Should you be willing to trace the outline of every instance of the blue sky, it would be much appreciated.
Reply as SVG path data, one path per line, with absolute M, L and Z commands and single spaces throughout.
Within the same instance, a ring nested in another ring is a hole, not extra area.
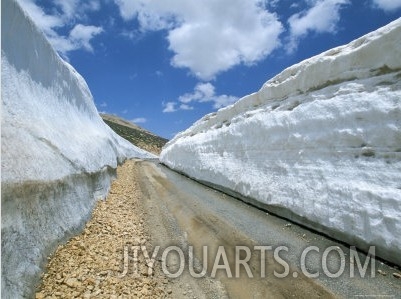
M 234 102 L 244 96 L 260 89 L 264 82 L 291 65 L 333 47 L 345 44 L 358 37 L 385 25 L 401 16 L 401 0 L 303 0 L 299 1 L 279 0 L 183 0 L 17 0 L 44 32 L 56 50 L 83 75 L 89 85 L 99 111 L 117 115 L 134 122 L 159 135 L 170 139 L 177 133 L 185 129 L 202 116 Z

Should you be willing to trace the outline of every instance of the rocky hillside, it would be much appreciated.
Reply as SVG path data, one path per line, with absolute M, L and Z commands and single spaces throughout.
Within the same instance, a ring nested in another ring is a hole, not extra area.
M 114 115 L 104 114 L 100 114 L 105 123 L 119 135 L 127 140 L 136 146 L 154 154 L 159 155 L 163 146 L 169 141 L 166 139 L 158 136 L 130 122 L 118 117 Z

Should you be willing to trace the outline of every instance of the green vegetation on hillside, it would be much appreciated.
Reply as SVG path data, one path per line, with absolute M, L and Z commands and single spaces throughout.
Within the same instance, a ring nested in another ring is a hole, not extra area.
M 111 121 L 103 119 L 104 122 L 114 131 L 119 135 L 133 144 L 138 147 L 158 155 L 160 154 L 162 148 L 168 141 L 167 139 L 154 135 L 143 130 L 138 130 L 127 126 L 121 125 Z

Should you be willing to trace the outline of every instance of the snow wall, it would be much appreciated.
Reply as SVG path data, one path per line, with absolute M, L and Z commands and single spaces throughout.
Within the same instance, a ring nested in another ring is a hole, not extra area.
M 46 258 L 58 244 L 78 232 L 89 217 L 96 200 L 104 198 L 107 193 L 117 165 L 127 158 L 136 157 L 146 158 L 155 156 L 135 147 L 117 135 L 103 123 L 94 105 L 92 96 L 84 79 L 67 63 L 60 58 L 34 24 L 13 0 L 1 1 L 1 35 L 2 41 L 1 90 L 2 104 L 1 127 L 1 181 L 2 284 L 2 298 L 32 297 L 44 266 Z
M 243 98 L 233 105 L 203 117 L 184 132 L 180 133 L 164 147 L 160 157 L 162 163 L 197 180 L 232 194 L 284 217 L 365 250 L 371 245 L 376 245 L 376 255 L 396 264 L 401 265 L 401 39 L 401 18 L 386 26 L 354 41 L 347 45 L 335 48 L 288 68 L 265 83 L 259 91 Z

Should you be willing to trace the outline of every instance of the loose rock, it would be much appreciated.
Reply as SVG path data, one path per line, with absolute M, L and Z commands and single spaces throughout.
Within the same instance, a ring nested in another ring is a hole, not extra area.
M 51 298 L 55 296 L 66 298 L 76 297 L 83 298 L 129 298 L 146 296 L 148 298 L 172 298 L 172 282 L 168 281 L 164 275 L 158 267 L 154 267 L 152 276 L 148 276 L 147 267 L 143 271 L 146 277 L 139 272 L 139 278 L 132 273 L 132 261 L 130 260 L 128 271 L 124 274 L 124 251 L 129 249 L 131 245 L 141 245 L 150 246 L 148 242 L 149 238 L 146 222 L 143 218 L 144 213 L 141 207 L 142 194 L 137 182 L 133 179 L 136 175 L 134 161 L 128 161 L 117 169 L 117 179 L 112 184 L 110 193 L 106 200 L 99 201 L 93 211 L 92 218 L 88 223 L 81 234 L 73 238 L 64 245 L 58 247 L 56 251 L 49 259 L 47 271 L 43 276 L 42 283 L 34 297 L 38 299 Z M 140 253 L 139 258 L 140 265 L 146 265 L 144 258 Z M 153 251 L 153 247 L 147 249 Z
M 399 273 L 394 272 L 392 275 L 396 278 L 399 279 L 401 279 L 401 274 Z

